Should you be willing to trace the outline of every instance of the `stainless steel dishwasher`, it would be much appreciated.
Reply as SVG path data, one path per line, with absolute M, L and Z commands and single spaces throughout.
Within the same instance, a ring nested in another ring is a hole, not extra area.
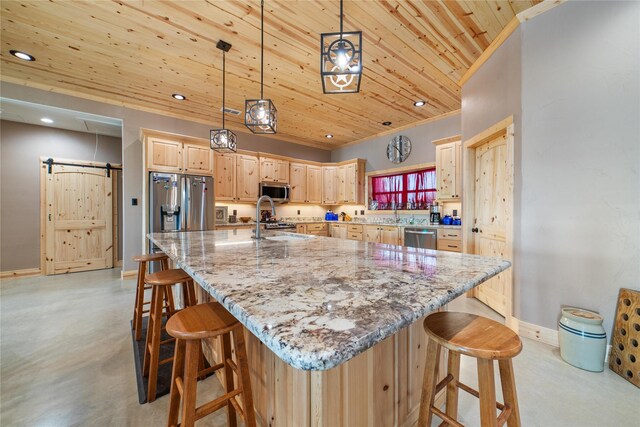
M 411 247 L 436 250 L 437 246 L 437 229 L 428 227 L 406 227 L 404 230 L 404 246 Z

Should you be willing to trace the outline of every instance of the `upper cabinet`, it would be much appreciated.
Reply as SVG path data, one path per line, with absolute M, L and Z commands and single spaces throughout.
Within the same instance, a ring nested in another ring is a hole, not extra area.
M 182 173 L 182 156 L 183 144 L 182 142 L 163 139 L 153 137 L 148 139 L 148 169 L 155 171 L 161 172 Z
M 323 187 L 322 176 L 322 168 L 319 166 L 307 165 L 306 172 L 306 183 L 307 201 L 308 203 L 321 204 L 322 202 L 322 191 Z
M 335 196 L 335 202 L 339 204 L 364 204 L 364 187 L 366 162 L 363 160 L 357 160 L 338 166 L 336 169 Z
M 148 169 L 154 171 L 160 172 L 181 173 L 208 175 L 213 175 L 213 154 L 208 146 L 189 143 L 184 143 L 179 141 L 153 137 L 147 139 L 148 147 Z
M 265 157 L 260 157 L 260 182 L 270 182 L 289 183 L 290 175 L 289 166 L 289 161 L 275 158 Z
M 337 167 L 333 166 L 322 166 L 322 204 L 337 204 Z
M 454 137 L 436 141 L 433 141 L 436 146 L 436 174 L 437 196 L 437 200 L 459 200 L 462 196 L 462 149 L 459 137 Z
M 216 200 L 225 201 L 235 201 L 236 193 L 236 155 L 232 153 L 215 153 L 214 155 L 215 163 L 215 196 Z
M 290 202 L 295 203 L 307 203 L 307 177 L 308 173 L 306 164 L 290 163 L 290 173 L 289 182 L 291 189 L 290 198 Z
M 259 196 L 259 185 L 260 181 L 259 176 L 259 162 L 256 156 L 241 154 L 236 154 L 236 201 L 246 201 L 255 202 Z
M 238 201 L 254 202 L 257 200 L 259 191 L 259 166 L 258 157 L 244 154 L 224 153 L 215 153 L 215 196 L 217 201 Z
M 189 144 L 185 143 L 183 146 L 183 164 L 184 172 L 190 174 L 204 174 L 209 175 L 213 174 L 213 153 L 210 147 L 193 144 Z

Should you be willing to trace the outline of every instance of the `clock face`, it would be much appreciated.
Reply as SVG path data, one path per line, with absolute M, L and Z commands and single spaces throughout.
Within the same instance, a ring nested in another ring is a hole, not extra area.
M 400 163 L 404 161 L 408 158 L 411 151 L 411 142 L 409 138 L 403 135 L 399 135 L 394 137 L 389 143 L 387 149 L 387 157 L 391 162 L 396 164 Z

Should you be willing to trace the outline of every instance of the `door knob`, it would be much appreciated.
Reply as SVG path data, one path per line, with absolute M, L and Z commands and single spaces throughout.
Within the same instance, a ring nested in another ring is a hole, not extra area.
M 476 228 L 472 228 L 471 231 L 475 233 L 477 233 L 479 230 L 477 227 Z

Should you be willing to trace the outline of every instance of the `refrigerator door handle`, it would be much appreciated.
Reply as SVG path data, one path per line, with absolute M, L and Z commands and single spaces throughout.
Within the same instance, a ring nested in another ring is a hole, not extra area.
M 190 192 L 190 183 L 189 177 L 185 176 L 181 176 L 181 204 L 182 208 L 181 225 L 181 231 L 188 231 L 190 227 L 189 221 L 190 209 L 189 203 L 190 197 L 189 190 Z

